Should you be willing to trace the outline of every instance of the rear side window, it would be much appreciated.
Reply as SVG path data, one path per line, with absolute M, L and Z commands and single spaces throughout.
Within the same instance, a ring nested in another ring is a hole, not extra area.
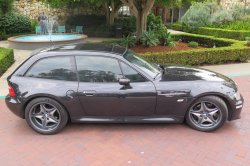
M 75 71 L 71 64 L 74 62 L 74 58 L 72 57 L 51 57 L 53 58 L 48 58 L 40 60 L 31 67 L 25 75 L 25 76 L 30 77 L 40 78 L 47 79 L 59 80 L 72 81 L 77 81 L 77 76 Z
M 79 80 L 81 82 L 118 82 L 119 79 L 123 77 L 118 61 L 114 59 L 110 58 L 103 57 L 87 56 L 76 56 L 77 70 L 78 70 Z

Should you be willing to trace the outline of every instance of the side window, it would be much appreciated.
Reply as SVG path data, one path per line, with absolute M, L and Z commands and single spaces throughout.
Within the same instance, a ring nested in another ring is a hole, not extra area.
M 71 62 L 75 60 L 74 59 L 73 57 L 54 57 L 50 58 L 47 58 L 40 60 L 33 65 L 28 71 L 25 75 L 25 76 L 30 77 L 40 78 L 49 79 L 59 80 L 72 81 L 77 81 L 77 77 L 76 73 L 72 67 Z
M 124 74 L 126 78 L 130 79 L 130 82 L 144 82 L 148 81 L 147 79 L 142 76 L 136 71 L 128 66 L 122 62 L 121 61 L 121 65 L 123 69 Z
M 89 56 L 76 56 L 77 70 L 78 70 L 79 80 L 81 82 L 118 82 L 119 79 L 123 77 L 118 61 L 114 59 L 110 58 L 101 57 Z

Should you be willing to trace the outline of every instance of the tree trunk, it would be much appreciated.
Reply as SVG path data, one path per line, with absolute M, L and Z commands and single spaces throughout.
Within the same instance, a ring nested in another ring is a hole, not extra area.
M 109 23 L 110 25 L 114 24 L 114 21 L 115 13 L 113 12 L 110 13 L 110 18 Z
M 106 1 L 103 5 L 105 9 L 106 19 L 107 24 L 111 23 L 110 22 L 110 12 L 109 7 L 107 2 Z
M 146 31 L 146 19 L 144 18 L 147 18 L 147 13 L 143 13 L 142 11 L 138 11 L 138 14 L 136 18 L 137 18 L 136 21 L 137 26 L 136 33 L 136 39 L 135 43 L 137 44 L 141 44 L 140 38 L 143 33 L 143 31 Z

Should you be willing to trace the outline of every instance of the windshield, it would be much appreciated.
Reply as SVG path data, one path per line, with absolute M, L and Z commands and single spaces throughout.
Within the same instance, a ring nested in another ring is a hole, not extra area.
M 130 50 L 128 50 L 126 54 L 124 56 L 125 60 L 126 59 L 138 67 L 153 78 L 155 78 L 155 77 L 159 72 L 160 71 L 158 67 L 155 63 L 151 62 L 148 60 L 139 55 L 134 52 Z

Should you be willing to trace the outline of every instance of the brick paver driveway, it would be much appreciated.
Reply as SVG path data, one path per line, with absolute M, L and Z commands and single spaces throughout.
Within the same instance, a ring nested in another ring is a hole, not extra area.
M 193 130 L 185 124 L 73 124 L 69 123 L 64 130 L 57 134 L 48 136 L 38 134 L 29 128 L 25 120 L 19 119 L 8 110 L 2 98 L 0 101 L 0 166 L 11 165 L 85 165 L 112 165 L 116 166 L 121 165 L 134 165 L 139 166 L 148 165 L 161 166 L 174 165 L 250 165 L 250 76 L 243 76 L 241 77 L 234 77 L 245 100 L 245 104 L 242 114 L 242 119 L 227 123 L 218 131 L 211 133 L 205 133 Z

